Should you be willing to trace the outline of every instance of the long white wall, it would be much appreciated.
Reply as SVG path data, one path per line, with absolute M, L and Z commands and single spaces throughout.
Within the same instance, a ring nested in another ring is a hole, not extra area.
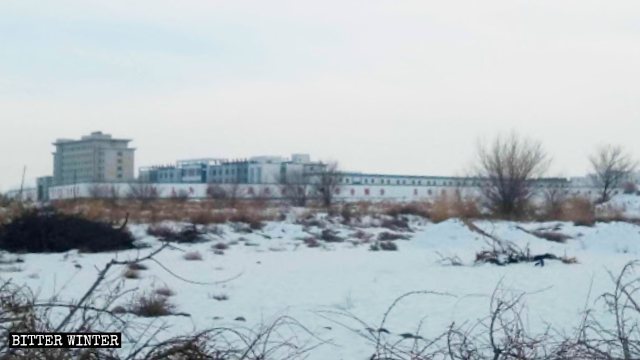
M 389 185 L 342 185 L 336 190 L 335 199 L 342 201 L 408 201 L 432 199 L 442 195 L 454 196 L 458 191 L 464 196 L 475 196 L 479 194 L 478 188 L 470 187 L 435 186 Z M 125 183 L 117 183 L 113 184 L 79 184 L 54 187 L 50 188 L 50 199 L 55 200 L 81 198 L 90 198 L 99 193 L 107 197 L 113 194 L 120 198 L 126 197 L 130 194 L 132 185 Z M 237 197 L 247 199 L 259 197 L 274 199 L 286 198 L 283 185 L 265 184 L 260 185 L 250 184 L 233 185 L 227 184 L 214 185 L 224 189 L 229 193 L 235 190 Z M 159 198 L 169 198 L 179 196 L 184 194 L 190 198 L 206 198 L 208 185 L 199 183 L 190 184 L 179 183 L 175 184 L 144 184 L 157 190 Z M 585 187 L 583 188 L 567 188 L 568 195 L 591 197 L 596 196 L 597 192 L 592 188 Z

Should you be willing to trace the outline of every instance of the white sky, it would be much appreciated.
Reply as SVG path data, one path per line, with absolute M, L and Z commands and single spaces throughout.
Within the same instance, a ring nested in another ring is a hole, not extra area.
M 223 0 L 108 0 L 3 0 L 0 6 L 0 187 L 3 191 L 18 184 L 24 164 L 29 178 L 52 173 L 51 142 L 60 137 L 74 138 L 98 129 L 135 140 L 137 167 L 192 157 L 242 157 L 261 154 L 287 155 L 293 152 L 309 152 L 314 158 L 338 160 L 344 169 L 388 173 L 448 175 L 463 174 L 473 158 L 477 139 L 512 130 L 540 139 L 554 159 L 551 175 L 581 175 L 588 169 L 587 155 L 600 143 L 616 143 L 639 155 L 640 150 L 640 0 L 593 1 L 587 0 L 382 1 Z

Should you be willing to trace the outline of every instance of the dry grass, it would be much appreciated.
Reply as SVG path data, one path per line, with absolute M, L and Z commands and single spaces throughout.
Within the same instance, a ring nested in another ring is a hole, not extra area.
M 470 197 L 457 196 L 449 196 L 445 194 L 437 196 L 430 205 L 430 208 L 428 212 L 430 220 L 436 223 L 444 221 L 453 218 L 458 218 L 469 219 L 480 218 L 482 214 L 478 199 Z
M 429 203 L 425 202 L 410 202 L 412 203 L 393 204 L 389 204 L 386 209 L 383 210 L 385 214 L 393 217 L 397 217 L 400 215 L 413 215 L 420 216 L 426 218 L 430 218 L 430 208 Z
M 258 230 L 262 229 L 264 221 L 273 220 L 273 218 L 267 215 L 263 212 L 251 209 L 244 208 L 231 214 L 229 218 L 229 221 L 237 223 L 244 223 L 249 225 L 252 230 Z
M 379 241 L 370 245 L 370 250 L 373 251 L 381 251 L 379 250 L 386 251 L 396 251 L 398 250 L 398 246 L 394 242 L 390 241 Z
M 174 305 L 170 303 L 167 297 L 159 295 L 155 293 L 144 294 L 133 300 L 130 306 L 129 312 L 142 317 L 159 317 L 173 314 L 175 307 Z
M 192 251 L 194 252 L 188 252 L 183 255 L 183 259 L 187 260 L 188 261 L 202 261 L 203 259 L 203 257 L 201 253 L 197 251 Z
M 313 237 L 308 237 L 310 238 L 306 238 L 303 240 L 306 246 L 310 248 L 316 248 L 321 246 L 320 242 L 315 238 Z
M 573 222 L 576 226 L 592 226 L 595 224 L 596 220 L 595 208 L 592 202 L 588 199 L 580 197 L 573 197 L 566 200 L 563 204 L 561 208 L 560 220 Z
M 129 214 L 130 221 L 134 223 L 156 223 L 164 221 L 179 221 L 202 225 L 217 224 L 232 221 L 245 222 L 257 228 L 261 222 L 274 219 L 273 210 L 276 208 L 269 208 L 270 204 L 259 201 L 247 200 L 239 201 L 232 207 L 219 208 L 212 199 L 196 201 L 184 201 L 180 199 L 156 199 L 149 202 L 133 199 L 124 198 L 120 199 L 84 199 L 57 201 L 52 202 L 53 206 L 64 214 L 78 214 L 83 217 L 93 220 L 97 220 L 116 224 L 120 222 Z

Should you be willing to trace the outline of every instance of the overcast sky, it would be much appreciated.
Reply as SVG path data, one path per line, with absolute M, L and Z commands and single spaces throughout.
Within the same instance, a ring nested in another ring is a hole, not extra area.
M 24 164 L 29 178 L 52 173 L 52 142 L 57 138 L 75 138 L 97 129 L 134 140 L 137 167 L 192 157 L 242 157 L 261 154 L 287 155 L 293 152 L 308 152 L 316 159 L 338 160 L 344 169 L 385 173 L 449 175 L 463 174 L 473 158 L 477 139 L 513 130 L 541 140 L 554 159 L 551 175 L 582 175 L 588 168 L 587 154 L 600 143 L 622 144 L 638 157 L 640 151 L 640 0 L 529 0 L 440 1 L 372 0 L 258 0 L 254 1 L 232 0 L 99 0 L 2 0 L 0 6 L 0 187 L 3 191 L 19 183 Z

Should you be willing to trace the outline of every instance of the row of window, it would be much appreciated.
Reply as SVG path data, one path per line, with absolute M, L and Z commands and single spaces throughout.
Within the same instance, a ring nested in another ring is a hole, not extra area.
M 479 186 L 478 182 L 450 181 L 443 181 L 439 185 L 437 181 L 419 180 L 398 179 L 378 178 L 380 179 L 372 178 L 350 178 L 342 178 L 340 182 L 347 184 L 369 184 L 374 185 L 378 184 L 383 185 L 389 185 L 393 184 L 398 185 L 414 185 L 437 186 Z
M 443 181 L 439 182 L 437 181 L 408 179 L 366 178 L 355 177 L 353 178 L 345 177 L 340 179 L 340 182 L 344 184 L 369 184 L 374 185 L 378 184 L 383 185 L 401 185 L 448 186 L 452 187 L 457 186 L 472 186 L 477 187 L 483 184 L 479 181 Z M 535 187 L 566 187 L 567 183 L 536 183 Z

